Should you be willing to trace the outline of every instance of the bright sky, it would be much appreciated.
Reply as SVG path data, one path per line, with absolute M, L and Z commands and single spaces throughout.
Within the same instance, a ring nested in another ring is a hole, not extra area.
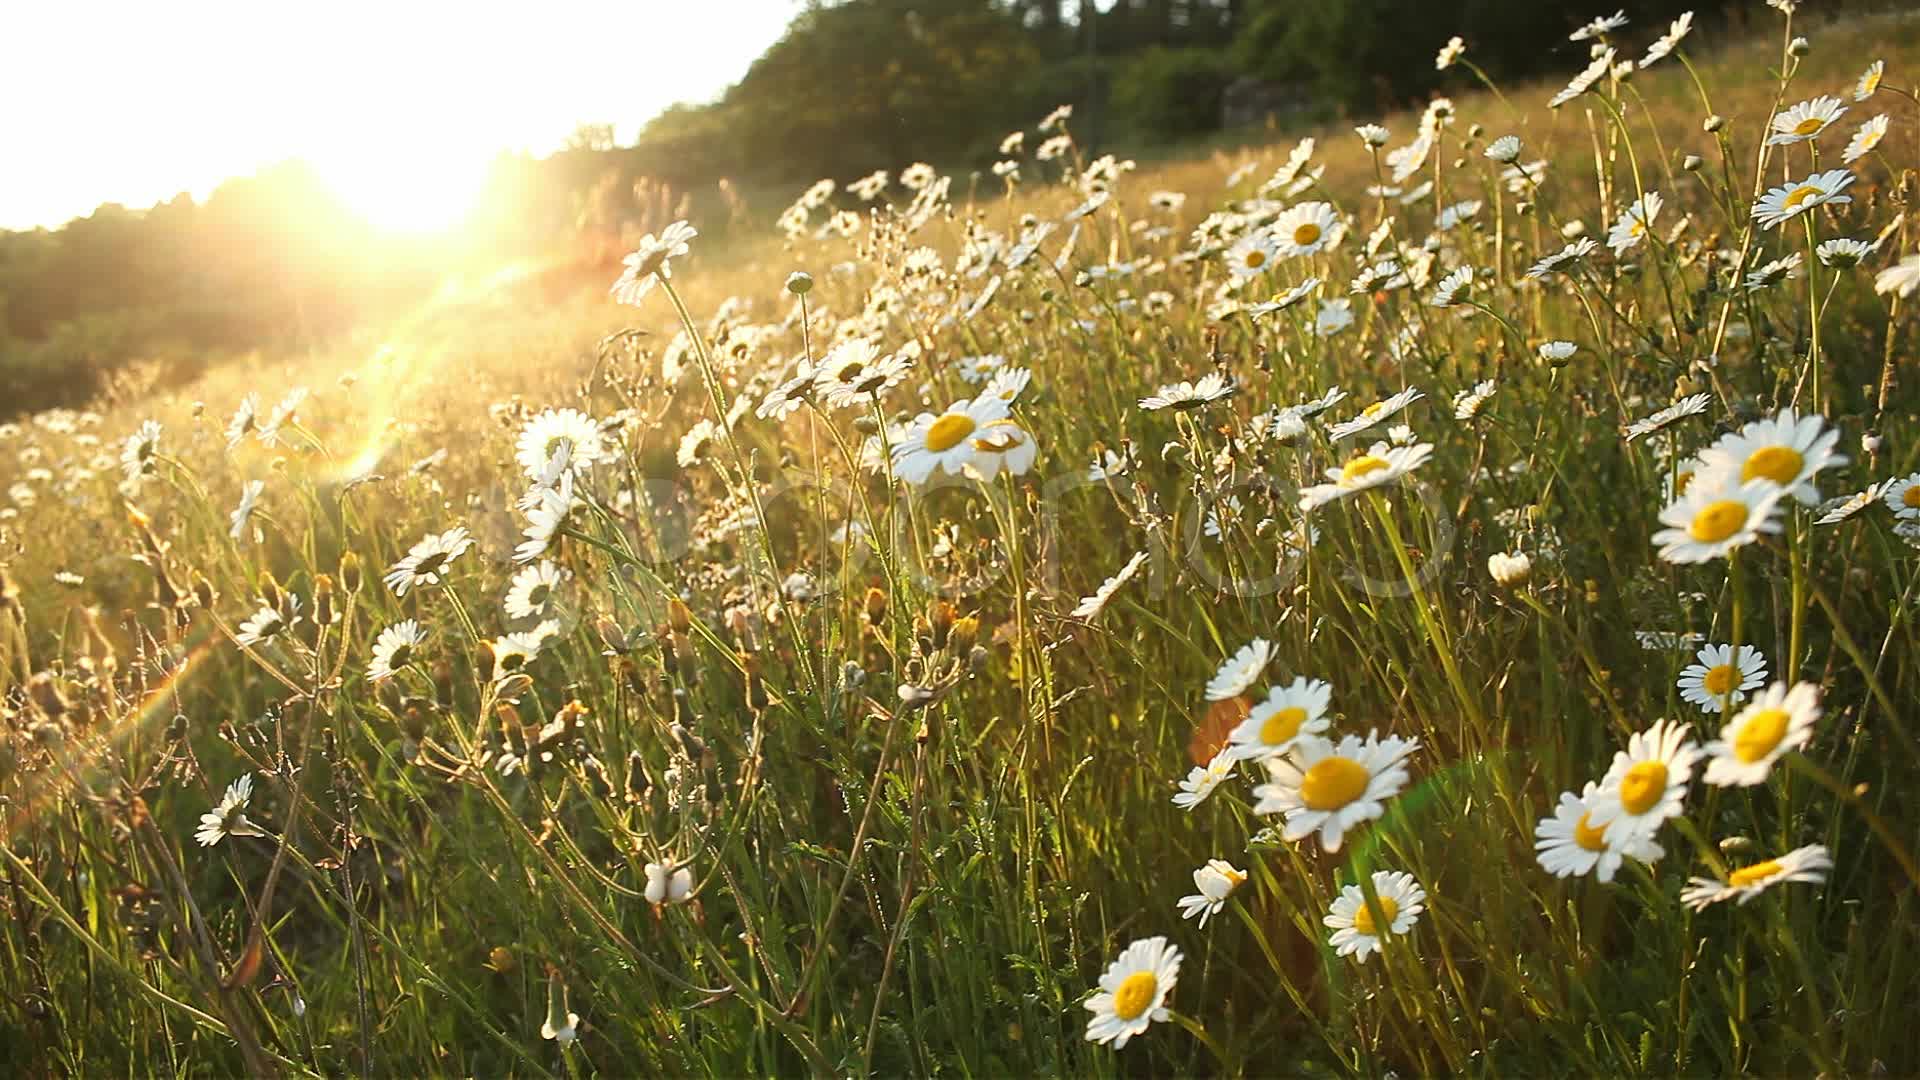
M 798 0 L 548 0 L 539 3 L 333 0 L 322 4 L 282 0 L 25 0 L 0 5 L 0 40 L 9 43 L 0 66 L 0 129 L 8 160 L 0 172 L 0 228 L 53 227 L 109 201 L 141 209 L 185 191 L 203 199 L 220 181 L 296 155 L 308 159 L 347 203 L 384 225 L 426 227 L 457 219 L 498 150 L 551 152 L 581 123 L 612 123 L 624 145 L 651 116 L 675 101 L 710 101 L 739 78 L 799 10 Z

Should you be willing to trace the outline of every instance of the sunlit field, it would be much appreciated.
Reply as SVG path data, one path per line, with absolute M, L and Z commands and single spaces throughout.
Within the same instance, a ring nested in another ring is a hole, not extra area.
M 92 410 L 43 412 L 0 427 L 0 1058 L 17 1075 L 1783 1075 L 1920 1073 L 1920 445 L 1917 17 L 1815 22 L 1758 5 L 1745 38 L 1599 20 L 1576 35 L 1594 62 L 1550 84 L 1485 87 L 1424 107 L 1149 166 L 1081 148 L 1066 109 L 1008 136 L 1000 168 L 961 176 L 913 161 L 854 184 L 819 183 L 747 238 L 664 220 L 593 297 L 550 302 L 518 272 L 451 281 L 428 309 L 348 347 L 232 363 L 164 393 L 131 374 Z M 1476 73 L 1470 41 L 1435 62 Z

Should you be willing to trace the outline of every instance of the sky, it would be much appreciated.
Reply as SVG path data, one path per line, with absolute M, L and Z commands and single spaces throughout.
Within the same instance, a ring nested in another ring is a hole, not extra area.
M 501 150 L 552 152 L 582 123 L 612 123 L 619 142 L 629 144 L 645 122 L 674 101 L 711 101 L 738 79 L 800 9 L 799 0 L 545 0 L 541 3 L 341 0 L 320 4 L 268 0 L 111 0 L 27 0 L 0 5 L 0 40 L 9 44 L 0 67 L 0 133 L 8 154 L 0 175 L 0 228 L 54 227 L 110 201 L 141 209 L 186 192 L 201 200 L 222 181 L 295 156 L 308 160 L 343 201 L 381 225 L 426 229 L 457 220 L 483 178 L 486 163 Z

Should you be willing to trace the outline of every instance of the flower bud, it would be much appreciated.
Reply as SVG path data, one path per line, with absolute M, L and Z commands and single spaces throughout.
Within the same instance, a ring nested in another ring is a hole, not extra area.
M 1793 57 L 1805 57 L 1810 51 L 1810 42 L 1803 36 L 1793 38 L 1787 49 Z
M 1725 118 L 1718 114 L 1714 114 L 1707 117 L 1703 123 L 1703 130 L 1708 133 L 1717 133 L 1725 126 Z
M 798 296 L 804 295 L 813 289 L 813 278 L 804 271 L 793 271 L 787 279 L 785 287 L 789 293 Z
M 1700 170 L 1704 164 L 1703 160 L 1699 155 L 1693 154 L 1689 154 L 1683 159 L 1682 166 L 1684 171 L 1691 172 L 1696 172 Z

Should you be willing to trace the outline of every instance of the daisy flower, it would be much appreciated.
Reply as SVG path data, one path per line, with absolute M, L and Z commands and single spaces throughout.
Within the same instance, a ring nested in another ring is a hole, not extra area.
M 235 634 L 235 643 L 244 648 L 250 648 L 275 638 L 288 628 L 288 621 L 278 608 L 263 604 L 253 615 L 241 622 Z
M 1455 419 L 1463 421 L 1472 421 L 1497 390 L 1497 383 L 1493 380 L 1483 380 L 1470 389 L 1458 392 L 1453 398 L 1454 414 Z
M 1273 657 L 1272 645 L 1266 639 L 1255 638 L 1222 663 L 1206 686 L 1205 695 L 1208 701 L 1225 700 L 1240 696 L 1257 680 Z
M 1617 218 L 1609 232 L 1607 243 L 1617 257 L 1639 245 L 1665 203 L 1658 192 L 1649 191 L 1630 206 Z
M 647 901 L 656 907 L 686 902 L 691 892 L 693 881 L 690 868 L 686 866 L 675 867 L 669 864 L 648 861 L 643 869 L 647 880 L 644 892 Z
M 1329 300 L 1322 300 L 1316 315 L 1314 330 L 1315 336 L 1324 338 L 1332 336 L 1352 326 L 1354 322 L 1351 303 L 1346 297 Z
M 530 563 L 547 552 L 570 514 L 579 504 L 572 494 L 570 475 L 559 486 L 535 488 L 522 508 L 529 522 L 523 531 L 525 539 L 517 545 L 512 559 L 517 565 Z
M 1543 869 L 1559 878 L 1595 874 L 1602 883 L 1611 882 L 1625 858 L 1630 856 L 1644 863 L 1654 862 L 1664 855 L 1664 850 L 1648 836 L 1623 833 L 1618 844 L 1609 843 L 1605 829 L 1594 823 L 1592 813 L 1599 786 L 1589 781 L 1580 795 L 1564 791 L 1552 816 L 1538 821 L 1535 831 L 1536 856 Z
M 1206 800 L 1219 785 L 1231 776 L 1236 759 L 1229 749 L 1223 749 L 1204 766 L 1194 766 L 1185 778 L 1179 782 L 1179 790 L 1172 798 L 1173 804 L 1189 812 Z
M 1266 699 L 1252 708 L 1247 717 L 1229 733 L 1229 746 L 1225 752 L 1241 760 L 1270 757 L 1290 750 L 1301 737 L 1323 734 L 1331 726 L 1325 715 L 1330 701 L 1331 685 L 1324 681 L 1297 677 L 1289 686 L 1270 688 Z
M 1275 312 L 1292 308 L 1318 288 L 1322 283 L 1319 277 L 1310 276 L 1284 293 L 1276 294 L 1271 300 L 1256 304 L 1246 309 L 1249 315 L 1256 318 L 1271 314 Z
M 194 838 L 203 847 L 214 846 L 227 836 L 262 836 L 267 835 L 251 823 L 245 813 L 252 791 L 252 780 L 249 772 L 232 782 L 218 805 L 202 816 Z
M 551 484 L 550 469 L 557 459 L 561 468 L 583 474 L 606 455 L 605 445 L 600 426 L 593 418 L 575 408 L 557 410 L 546 409 L 530 420 L 522 430 L 516 444 L 516 461 L 531 481 Z
M 230 513 L 230 538 L 237 541 L 242 538 L 247 523 L 254 510 L 258 498 L 264 489 L 264 481 L 250 480 L 243 485 L 239 504 L 235 510 Z
M 1589 237 L 1582 237 L 1566 245 L 1559 251 L 1540 259 L 1527 272 L 1525 276 L 1531 279 L 1539 279 L 1590 256 L 1594 251 L 1598 250 L 1599 244 Z
M 1337 853 L 1347 831 L 1384 814 L 1384 801 L 1399 792 L 1410 779 L 1403 760 L 1418 747 L 1418 741 L 1389 736 L 1382 740 L 1371 730 L 1364 741 L 1351 734 L 1334 743 L 1316 734 L 1299 739 L 1289 753 L 1265 760 L 1271 782 L 1255 788 L 1257 814 L 1284 814 L 1283 838 L 1293 842 L 1317 833 L 1323 851 Z
M 697 237 L 697 231 L 684 221 L 676 221 L 669 225 L 657 236 L 650 234 L 644 236 L 637 249 L 623 259 L 624 270 L 609 291 L 619 303 L 638 306 L 652 288 L 656 278 L 671 279 L 671 258 L 687 255 L 689 242 Z
M 1369 405 L 1354 417 L 1331 426 L 1329 430 L 1330 438 L 1337 441 L 1369 429 L 1400 412 L 1409 405 L 1423 397 L 1422 391 L 1410 387 Z
M 557 564 L 545 559 L 517 571 L 512 578 L 503 603 L 506 616 L 514 619 L 535 617 L 544 614 L 554 599 L 555 589 L 567 578 L 567 572 Z
M 1718 737 L 1707 744 L 1704 751 L 1711 757 L 1705 776 L 1706 782 L 1720 786 L 1752 786 L 1763 782 L 1780 755 L 1803 746 L 1812 738 L 1812 728 L 1821 716 L 1818 688 L 1811 683 L 1799 683 L 1789 689 L 1785 683 L 1775 683 L 1729 720 Z
M 379 634 L 374 645 L 372 660 L 367 670 L 367 676 L 370 681 L 379 682 L 389 678 L 412 662 L 415 650 L 426 641 L 426 633 L 415 620 L 407 619 L 388 627 Z
M 1428 895 L 1410 873 L 1377 871 L 1370 876 L 1380 914 L 1387 920 L 1384 928 L 1376 924 L 1373 908 L 1367 903 L 1362 887 L 1357 884 L 1344 886 L 1340 896 L 1334 899 L 1323 922 L 1333 930 L 1328 941 L 1339 956 L 1352 956 L 1363 964 L 1373 952 L 1381 950 L 1387 936 L 1408 934 L 1424 909 Z
M 1806 845 L 1779 857 L 1732 871 L 1724 882 L 1700 877 L 1692 877 L 1680 896 L 1682 903 L 1697 911 L 1718 902 L 1734 898 L 1743 905 L 1773 885 L 1793 882 L 1817 884 L 1824 882 L 1833 864 L 1829 851 L 1822 845 Z
M 441 534 L 429 535 L 413 545 L 405 556 L 393 565 L 382 580 L 399 597 L 403 597 L 413 588 L 424 585 L 437 585 L 441 583 L 450 563 L 468 550 L 475 543 L 464 526 L 457 526 Z
M 1460 36 L 1452 36 L 1436 56 L 1435 65 L 1436 70 L 1443 71 L 1451 67 L 1466 50 L 1465 42 Z
M 816 375 L 816 388 L 833 407 L 863 406 L 903 380 L 911 366 L 911 359 L 898 353 L 881 355 L 878 345 L 870 341 L 856 339 L 837 346 L 831 351 Z
M 897 475 L 913 486 L 924 485 L 937 468 L 951 475 L 961 474 L 976 452 L 972 436 L 989 424 L 1007 417 L 1008 402 L 1001 398 L 984 394 L 971 400 L 963 400 L 951 405 L 940 415 L 922 412 L 908 426 L 892 449 L 893 468 Z
M 1223 910 L 1230 895 L 1247 880 L 1247 873 L 1233 866 L 1229 861 L 1211 858 L 1208 863 L 1193 872 L 1193 879 L 1198 893 L 1180 898 L 1178 905 L 1183 919 L 1198 917 L 1198 927 L 1204 927 L 1211 916 Z
M 1842 154 L 1843 163 L 1851 164 L 1874 150 L 1884 138 L 1889 128 L 1889 119 L 1884 113 L 1863 122 L 1850 139 Z
M 1163 409 L 1187 410 L 1197 408 L 1228 397 L 1237 392 L 1238 385 L 1228 376 L 1215 372 L 1193 381 L 1186 381 L 1161 386 L 1157 394 L 1138 400 L 1139 407 L 1146 411 L 1157 411 Z
M 1853 93 L 1853 100 L 1857 102 L 1864 101 L 1875 94 L 1880 87 L 1884 74 L 1884 61 L 1877 60 L 1870 64 L 1856 81 Z
M 1357 455 L 1344 466 L 1325 470 L 1331 482 L 1312 486 L 1302 491 L 1299 504 L 1302 511 L 1309 511 L 1357 492 L 1394 483 L 1414 471 L 1430 457 L 1433 449 L 1432 444 L 1425 443 L 1393 447 L 1377 442 L 1366 452 Z
M 1888 483 L 1882 496 L 1884 502 L 1897 518 L 1904 520 L 1920 519 L 1920 472 L 1915 472 L 1905 477 Z
M 974 453 L 963 465 L 963 473 L 984 482 L 992 481 L 1002 470 L 1013 476 L 1026 475 L 1037 458 L 1037 445 L 1031 435 L 1010 418 L 989 422 L 971 440 Z
M 1683 418 L 1704 414 L 1711 400 L 1710 394 L 1701 393 L 1685 397 L 1666 407 L 1628 425 L 1624 431 L 1625 441 L 1629 442 L 1660 431 Z
M 1722 473 L 1718 478 L 1697 477 L 1680 498 L 1662 511 L 1659 520 L 1669 527 L 1653 533 L 1652 542 L 1660 546 L 1662 558 L 1674 563 L 1697 563 L 1725 557 L 1730 551 L 1758 540 L 1761 533 L 1778 533 L 1779 502 L 1785 492 L 1771 480 L 1762 478 L 1740 483 L 1735 475 Z
M 1897 264 L 1880 271 L 1875 280 L 1875 291 L 1877 295 L 1892 293 L 1902 299 L 1911 297 L 1920 286 L 1920 254 L 1905 257 Z
M 1698 480 L 1716 480 L 1723 476 L 1736 476 L 1741 484 L 1758 479 L 1768 480 L 1805 506 L 1817 505 L 1821 498 L 1812 478 L 1822 469 L 1847 464 L 1847 458 L 1835 451 L 1840 432 L 1825 426 L 1824 418 L 1816 414 L 1801 416 L 1791 406 L 1772 417 L 1748 423 L 1738 433 L 1728 433 L 1700 454 L 1702 469 Z
M 1010 403 L 1014 401 L 1030 384 L 1032 377 L 1032 371 L 1026 368 L 1006 367 L 996 372 L 988 379 L 982 392 L 984 396 L 995 397 Z
M 1569 37 L 1569 41 L 1577 42 L 1602 36 L 1627 24 L 1628 20 L 1623 9 L 1611 16 L 1595 18 L 1574 31 Z
M 155 465 L 154 460 L 162 430 L 160 424 L 148 419 L 124 442 L 120 460 L 123 471 L 128 480 L 135 480 L 154 471 Z
M 1577 350 L 1576 344 L 1569 341 L 1557 340 L 1544 343 L 1538 348 L 1538 355 L 1545 361 L 1551 364 L 1561 363 L 1572 357 Z
M 1283 257 L 1300 257 L 1315 254 L 1337 241 L 1340 233 L 1339 220 L 1331 205 L 1322 200 L 1297 204 L 1287 209 L 1272 223 L 1268 235 L 1278 254 Z
M 1007 358 L 999 353 L 962 357 L 957 361 L 956 368 L 962 379 L 968 383 L 977 385 L 986 382 L 994 373 L 1007 366 Z
M 1116 592 L 1135 576 L 1148 559 L 1150 553 L 1143 551 L 1135 554 L 1119 572 L 1108 578 L 1092 595 L 1082 598 L 1070 614 L 1072 618 L 1082 619 L 1090 622 L 1099 616 Z
M 1682 813 L 1687 784 L 1701 751 L 1687 736 L 1691 726 L 1662 720 L 1630 738 L 1626 750 L 1618 752 L 1592 800 L 1590 824 L 1603 827 L 1608 843 L 1624 846 L 1632 839 L 1653 836 L 1665 821 Z
M 1183 954 L 1161 935 L 1133 942 L 1107 969 L 1099 981 L 1099 991 L 1086 1000 L 1084 1007 L 1092 1014 L 1086 1030 L 1087 1041 L 1111 1044 L 1119 1050 L 1132 1038 L 1145 1032 L 1152 1022 L 1171 1019 L 1165 1003 L 1176 983 Z
M 1856 266 L 1869 254 L 1874 250 L 1873 245 L 1863 241 L 1849 238 L 1835 238 L 1820 243 L 1815 250 L 1815 254 L 1823 265 L 1836 269 L 1850 269 Z
M 1390 132 L 1383 126 L 1376 124 L 1364 124 L 1354 128 L 1354 132 L 1370 150 L 1376 150 L 1386 144 L 1390 137 Z
M 1794 105 L 1776 115 L 1771 124 L 1773 133 L 1767 140 L 1767 145 L 1788 145 L 1815 139 L 1829 126 L 1847 111 L 1838 97 L 1823 95 Z
M 814 398 L 817 387 L 817 371 L 803 360 L 793 376 L 778 384 L 767 392 L 755 410 L 755 415 L 762 419 L 777 421 L 783 420 Z
M 1773 286 L 1787 280 L 1798 277 L 1798 272 L 1804 260 L 1801 252 L 1794 252 L 1788 256 L 1770 261 L 1749 274 L 1743 284 L 1748 291 L 1755 291 Z
M 1265 230 L 1254 230 L 1240 237 L 1227 251 L 1226 258 L 1229 271 L 1235 281 L 1247 280 L 1266 271 L 1275 257 L 1277 246 L 1272 236 Z
M 1553 96 L 1548 103 L 1550 109 L 1556 109 L 1584 95 L 1613 70 L 1613 62 L 1617 52 L 1611 48 L 1605 48 L 1595 54 L 1589 65 L 1571 79 L 1567 86 Z
M 1430 306 L 1437 308 L 1449 308 L 1459 302 L 1465 292 L 1470 288 L 1473 278 L 1473 269 L 1463 265 L 1442 278 L 1429 302 Z
M 1522 141 L 1516 136 L 1510 134 L 1501 136 L 1493 141 L 1484 151 L 1484 156 L 1498 163 L 1509 164 L 1516 162 L 1522 151 Z
M 1670 54 L 1683 38 L 1690 32 L 1693 12 L 1689 10 L 1670 23 L 1669 30 L 1652 44 L 1638 66 L 1643 70 Z
M 255 427 L 258 405 L 257 395 L 250 393 L 244 397 L 235 413 L 226 427 L 227 449 L 232 452 Z
M 1849 170 L 1841 169 L 1814 174 L 1800 181 L 1771 188 L 1755 203 L 1752 215 L 1763 228 L 1772 229 L 1802 213 L 1824 204 L 1849 204 L 1852 198 L 1842 193 L 1857 178 Z
M 1708 645 L 1697 652 L 1697 663 L 1688 666 L 1680 674 L 1677 684 L 1684 700 L 1698 705 L 1703 713 L 1720 713 L 1727 701 L 1737 705 L 1746 699 L 1746 692 L 1764 686 L 1767 673 L 1767 662 L 1763 654 L 1752 645 L 1742 645 L 1736 659 L 1731 645 Z
M 1822 515 L 1814 521 L 1815 525 L 1832 525 L 1846 521 L 1871 505 L 1879 501 L 1894 482 L 1886 481 L 1870 485 L 1865 489 L 1850 496 L 1833 500 L 1824 505 Z M 1920 515 L 1920 492 L 1916 492 L 1914 512 Z

